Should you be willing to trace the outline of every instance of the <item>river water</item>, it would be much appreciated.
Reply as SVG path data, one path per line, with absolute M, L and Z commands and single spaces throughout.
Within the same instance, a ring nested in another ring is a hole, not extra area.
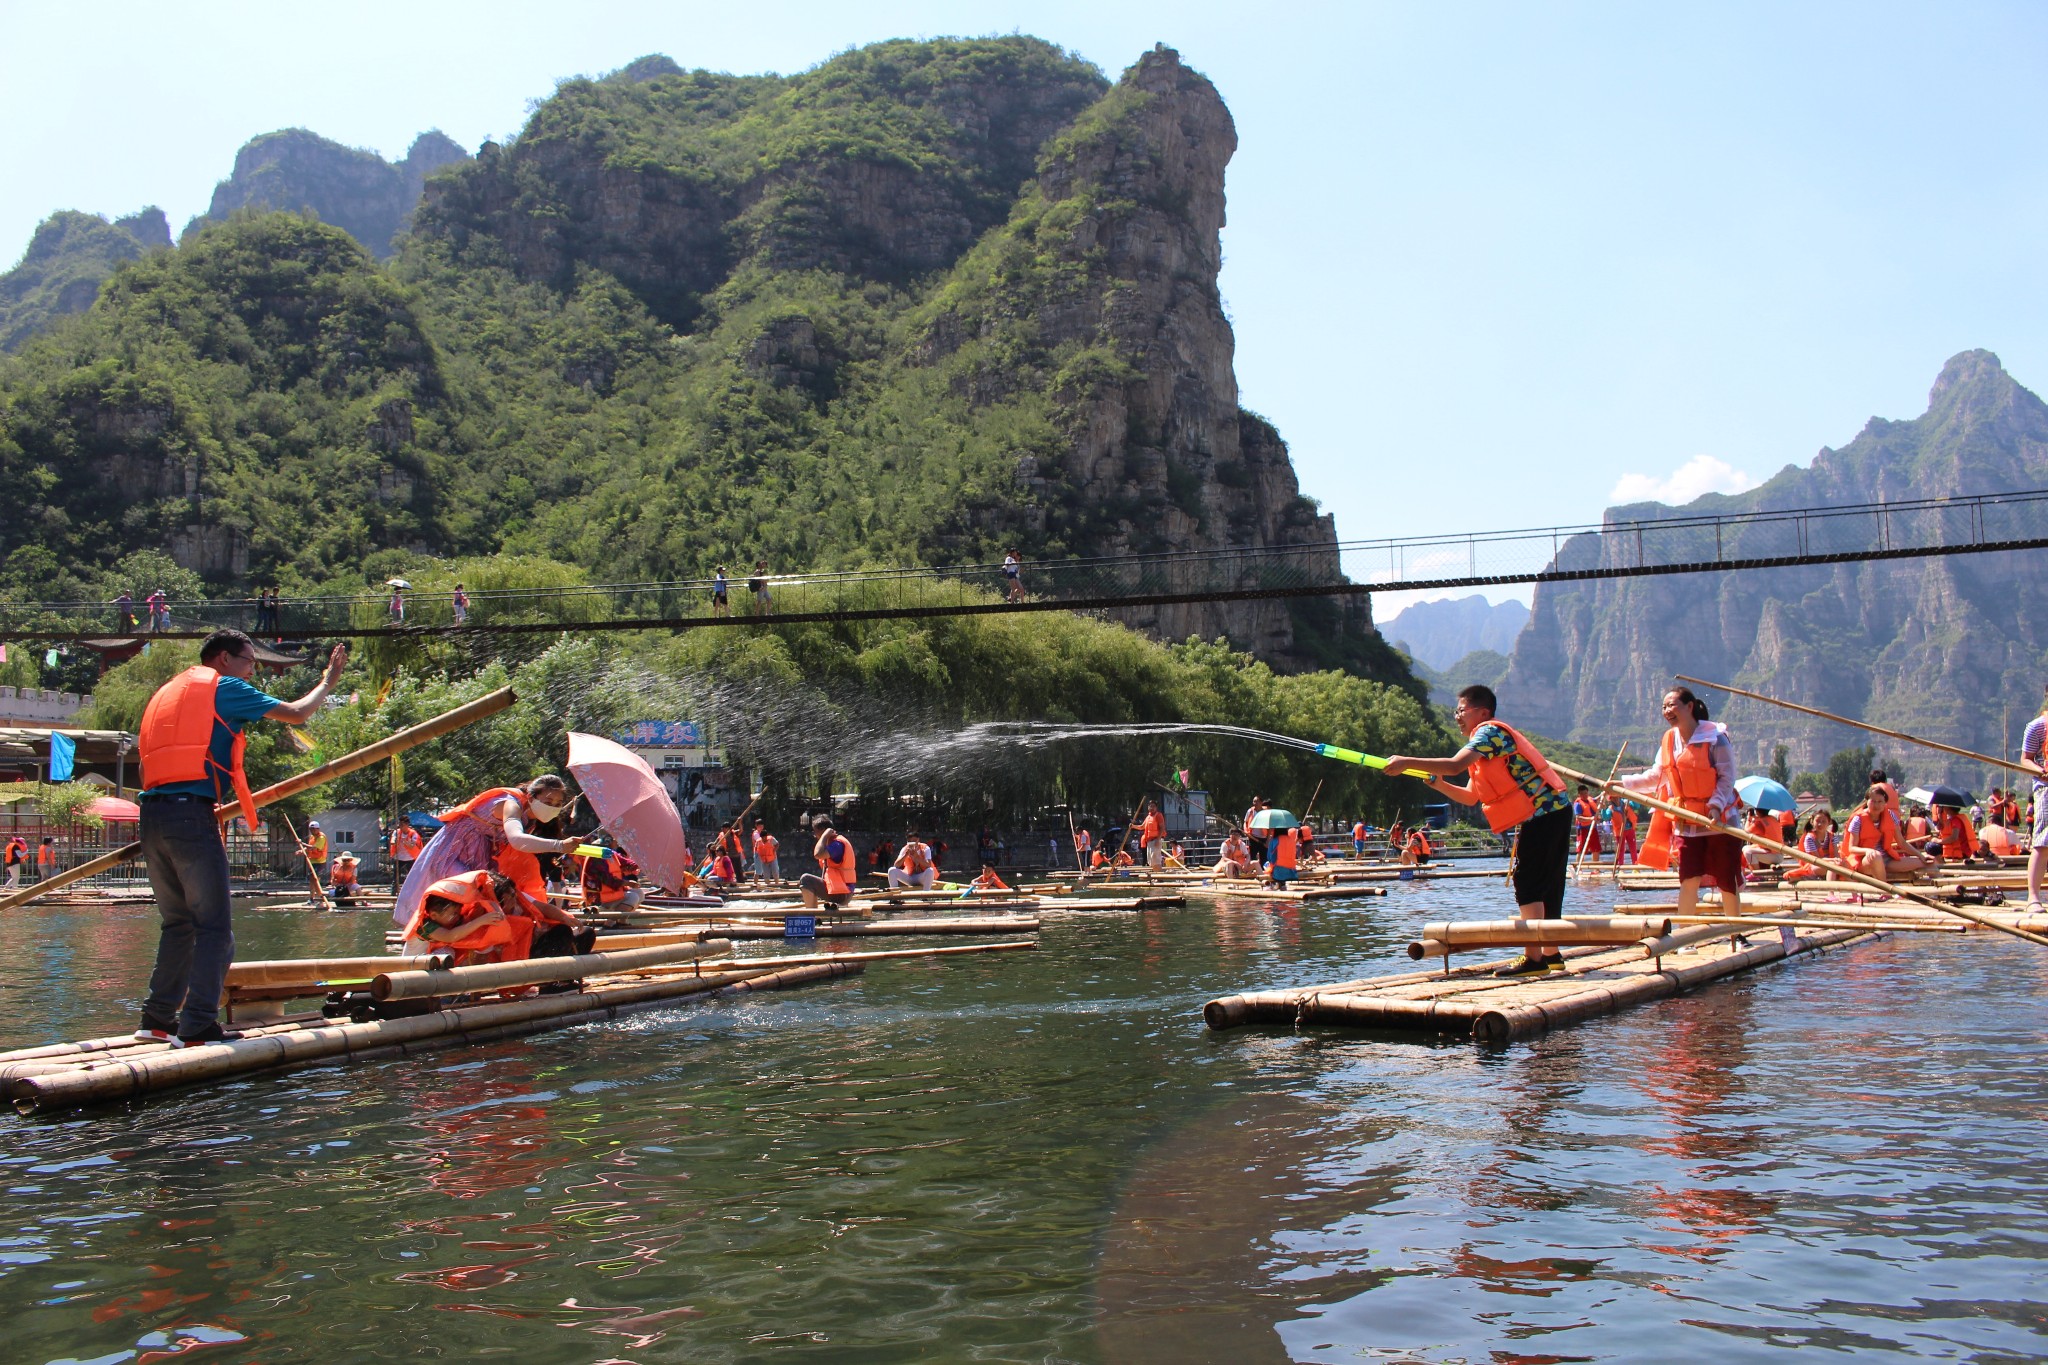
M 515 1359 L 519 1361 L 1216 1361 L 1780 1359 L 1794 1345 L 1903 1357 L 2000 1361 L 2048 1357 L 2048 1088 L 2041 1003 L 2048 959 L 2026 944 L 1978 935 L 1900 937 L 1772 970 L 1499 1051 L 1332 1031 L 1206 1033 L 1198 1008 L 1216 994 L 1389 970 L 1424 919 L 1496 917 L 1506 901 L 1492 881 L 1399 886 L 1389 898 L 1335 904 L 1052 915 L 1039 952 L 878 964 L 853 981 L 735 1003 L 697 1004 L 492 1047 L 246 1081 L 58 1121 L 0 1120 L 0 1299 L 7 1361 Z M 28 909 L 10 920 L 19 951 L 0 1044 L 16 1046 L 125 1028 L 154 945 L 151 911 Z M 271 912 L 240 917 L 244 958 L 375 951 L 383 917 Z

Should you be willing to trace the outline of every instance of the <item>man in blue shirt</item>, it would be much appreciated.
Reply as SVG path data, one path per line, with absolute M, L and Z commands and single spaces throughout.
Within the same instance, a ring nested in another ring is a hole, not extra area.
M 247 790 L 241 762 L 242 732 L 249 721 L 266 718 L 301 726 L 316 713 L 339 678 L 347 658 L 345 646 L 335 645 L 320 681 L 298 701 L 283 703 L 250 683 L 256 661 L 254 641 L 238 630 L 221 630 L 202 642 L 199 665 L 172 678 L 153 696 L 143 715 L 140 740 L 144 789 L 140 797 L 142 850 L 162 922 L 158 954 L 136 1039 L 184 1046 L 225 1040 L 217 1009 L 233 952 L 228 861 L 214 807 Z

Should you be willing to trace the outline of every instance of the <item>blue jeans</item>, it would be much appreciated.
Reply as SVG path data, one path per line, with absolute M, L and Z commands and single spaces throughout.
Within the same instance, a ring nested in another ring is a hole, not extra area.
M 145 1025 L 192 1035 L 216 1023 L 227 970 L 233 959 L 229 865 L 212 803 L 204 798 L 142 799 L 140 830 L 143 854 L 162 922 L 157 957 L 143 1011 Z

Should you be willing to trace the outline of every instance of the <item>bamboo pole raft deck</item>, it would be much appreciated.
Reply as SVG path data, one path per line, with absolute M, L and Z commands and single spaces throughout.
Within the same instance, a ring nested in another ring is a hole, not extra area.
M 353 1021 L 305 1015 L 273 1019 L 245 1028 L 239 1039 L 181 1049 L 124 1035 L 0 1052 L 0 1096 L 25 1115 L 65 1111 L 228 1078 L 349 1062 L 391 1059 L 449 1047 L 502 1041 L 663 1007 L 684 998 L 777 990 L 859 974 L 869 961 L 1033 949 L 1029 941 L 886 952 L 705 960 L 728 945 L 695 941 L 640 942 L 607 954 L 450 969 L 445 958 L 324 959 L 237 964 L 229 986 L 269 999 L 320 995 L 336 985 L 366 986 L 378 999 L 425 1001 L 423 1012 Z M 584 972 L 589 976 L 566 993 L 520 998 L 478 999 L 472 993 L 571 979 Z
M 1492 974 L 1501 962 L 1222 997 L 1204 1006 L 1204 1020 L 1213 1031 L 1255 1024 L 1351 1026 L 1464 1038 L 1497 1045 L 1661 998 L 1780 961 L 1876 937 L 1879 929 L 1709 924 L 1650 936 L 1649 941 L 1581 943 L 1563 950 L 1565 969 L 1503 979 Z M 1510 921 L 1519 928 L 1466 933 L 1464 948 L 1546 940 L 1570 941 L 1571 930 L 1552 938 L 1567 921 Z M 1646 924 L 1609 926 L 1607 935 L 1615 941 Z M 1480 926 L 1429 926 L 1477 931 Z

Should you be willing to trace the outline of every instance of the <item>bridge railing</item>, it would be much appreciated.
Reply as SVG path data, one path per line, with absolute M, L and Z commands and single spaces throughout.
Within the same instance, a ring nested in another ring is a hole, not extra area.
M 1021 565 L 1021 592 L 1036 605 L 1114 606 L 1152 601 L 1451 587 L 1789 561 L 1815 562 L 2038 543 L 2048 539 L 2048 489 L 2023 492 L 1842 506 L 1613 519 L 1601 524 L 1323 544 L 1090 557 Z M 737 620 L 980 608 L 1006 599 L 1010 583 L 1001 564 L 990 562 L 935 568 L 875 568 L 768 575 L 768 602 L 757 603 L 745 577 L 729 579 L 721 606 L 710 578 L 471 592 L 462 623 L 450 592 L 405 593 L 403 621 L 389 611 L 389 592 L 283 600 L 273 621 L 252 598 L 173 603 L 171 634 L 187 636 L 230 625 L 257 635 L 302 638 L 407 628 L 503 628 L 520 624 L 685 624 L 728 616 Z M 0 603 L 0 635 L 147 634 L 142 625 L 123 631 L 115 607 L 103 602 Z

